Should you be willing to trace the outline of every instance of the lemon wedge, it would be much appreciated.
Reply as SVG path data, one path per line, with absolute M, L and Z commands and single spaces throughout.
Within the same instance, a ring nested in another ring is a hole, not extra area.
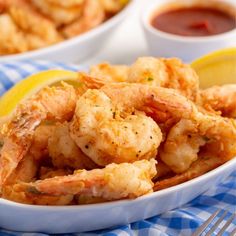
M 222 49 L 206 55 L 194 61 L 191 65 L 194 70 L 195 70 L 199 77 L 200 83 L 200 88 L 206 88 L 210 87 L 214 85 L 221 85 L 225 84 L 236 83 L 236 48 L 228 48 L 226 49 Z
M 10 115 L 15 108 L 17 104 L 30 96 L 36 93 L 41 89 L 46 86 L 48 86 L 56 84 L 60 82 L 60 81 L 64 81 L 75 86 L 79 85 L 80 83 L 78 79 L 78 73 L 72 71 L 60 70 L 49 70 L 47 71 L 40 72 L 38 73 L 30 76 L 23 80 L 22 80 L 16 84 L 9 90 L 0 98 L 0 117 Z

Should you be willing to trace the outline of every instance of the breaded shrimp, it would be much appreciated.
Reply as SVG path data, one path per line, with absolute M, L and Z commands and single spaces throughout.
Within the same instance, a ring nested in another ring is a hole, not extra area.
M 138 110 L 143 111 L 147 114 L 152 114 L 152 116 L 156 122 L 160 123 L 168 121 L 168 119 L 173 118 L 179 119 L 184 118 L 189 118 L 194 116 L 197 111 L 196 107 L 191 101 L 174 90 L 160 87 L 145 85 L 147 84 L 127 83 L 115 83 L 111 84 L 108 84 L 102 87 L 101 89 L 112 101 L 116 106 L 121 107 L 126 110 L 131 110 L 134 108 Z
M 27 44 L 27 50 L 31 50 L 37 48 L 53 44 L 62 40 L 62 38 L 56 29 L 54 24 L 49 20 L 45 17 L 39 14 L 34 8 L 34 7 L 25 0 L 6 0 L 5 4 L 6 6 L 6 11 L 11 17 L 15 24 L 21 32 L 25 34 L 24 40 L 26 40 Z M 19 43 L 24 43 L 23 41 Z
M 45 194 L 52 196 L 59 196 L 69 194 L 84 194 L 96 197 L 101 197 L 105 199 L 110 200 L 129 198 L 135 198 L 143 195 L 152 192 L 153 183 L 151 179 L 155 176 L 156 172 L 155 163 L 153 159 L 149 161 L 145 160 L 137 161 L 133 163 L 111 164 L 107 165 L 104 169 L 94 169 L 90 171 L 82 170 L 78 170 L 72 175 L 60 177 L 56 177 L 49 179 L 41 180 L 31 183 L 20 183 L 14 186 L 14 191 L 22 191 L 31 193 L 37 196 Z
M 128 77 L 129 67 L 125 65 L 111 65 L 107 63 L 103 63 L 93 66 L 90 67 L 89 75 L 92 77 L 102 79 L 100 80 L 104 80 L 104 83 L 109 82 L 126 82 Z
M 194 101 L 198 98 L 199 86 L 199 79 L 196 73 L 191 67 L 190 65 L 186 64 L 183 63 L 180 59 L 176 58 L 163 58 L 161 59 L 165 64 L 168 75 L 168 79 L 163 86 L 163 87 L 170 88 L 174 89 L 178 91 L 183 95 L 190 99 L 190 100 Z
M 203 90 L 200 91 L 200 99 L 199 104 L 203 106 L 205 108 L 209 110 L 214 109 L 212 110 L 219 111 L 222 115 L 223 116 L 231 118 L 236 118 L 236 85 L 234 84 L 227 84 L 229 85 L 217 86 L 216 86 Z
M 4 139 L 4 143 L 0 153 L 1 154 L 0 163 L 0 188 L 15 168 L 27 152 L 32 142 L 35 129 L 42 121 L 47 120 L 63 121 L 71 119 L 74 112 L 77 97 L 75 91 L 73 87 L 64 83 L 62 87 L 46 87 L 30 98 L 24 102 L 18 105 L 14 114 L 11 120 L 3 127 L 3 131 L 6 136 Z
M 81 12 L 81 17 L 69 25 L 64 27 L 61 31 L 66 38 L 70 38 L 85 32 L 95 27 L 101 23 L 105 20 L 105 12 L 100 2 L 96 0 L 85 0 L 82 13 Z
M 201 146 L 205 145 L 206 141 L 205 141 L 204 137 L 200 136 L 198 132 L 199 132 L 198 127 L 192 120 L 182 119 L 175 125 L 171 128 L 169 132 L 162 148 L 159 153 L 161 160 L 175 172 L 177 173 L 181 173 L 187 170 L 192 163 L 197 160 L 199 151 Z
M 51 205 L 66 205 L 70 203 L 73 199 L 73 195 L 69 195 L 56 197 L 52 196 L 35 196 L 25 192 L 18 192 L 13 190 L 15 184 L 23 182 L 31 182 L 36 180 L 37 174 L 39 170 L 39 162 L 35 158 L 35 157 L 32 153 L 37 153 L 38 156 L 38 151 L 34 151 L 39 149 L 39 145 L 38 141 L 43 138 L 41 136 L 39 140 L 37 136 L 38 142 L 33 142 L 28 153 L 24 156 L 18 165 L 15 169 L 11 174 L 5 183 L 2 188 L 2 197 L 6 199 L 22 203 L 30 204 Z M 39 128 L 38 127 L 38 129 L 41 134 L 43 129 Z M 47 173 L 48 176 L 52 176 L 52 173 Z M 44 146 L 44 142 L 41 146 Z M 44 155 L 44 152 L 41 154 Z M 43 174 L 46 176 L 46 173 Z M 58 175 L 58 170 L 57 173 Z
M 154 86 L 159 86 L 167 88 L 171 88 L 177 90 L 181 94 L 194 101 L 196 100 L 199 87 L 199 83 L 198 78 L 194 70 L 188 65 L 182 63 L 182 61 L 176 58 L 168 58 L 170 59 L 147 57 L 141 57 L 132 65 L 131 65 L 128 77 L 128 82 L 145 83 Z
M 53 133 L 49 139 L 48 142 L 48 146 L 49 156 L 51 157 L 52 161 L 54 167 L 61 168 L 69 168 L 67 167 L 74 169 L 92 169 L 98 166 L 81 151 L 74 141 L 71 137 L 69 131 L 69 124 L 65 122 L 65 123 L 62 124 L 58 123 Z
M 120 11 L 128 2 L 128 0 L 99 0 L 103 6 L 104 8 L 107 12 L 115 14 L 116 13 Z
M 55 127 L 52 125 L 39 125 L 35 130 L 35 131 L 31 145 L 28 152 L 26 154 L 19 163 L 17 167 L 15 169 L 11 174 L 6 183 L 7 184 L 13 184 L 19 182 L 30 182 L 34 180 L 38 171 L 39 166 L 44 158 L 49 156 L 48 155 L 47 147 L 48 145 L 48 139 L 52 132 Z
M 160 156 L 163 162 L 169 166 L 175 173 L 181 173 L 187 170 L 193 162 L 197 160 L 199 151 L 202 145 L 206 150 L 208 145 L 210 145 L 210 151 L 211 150 L 208 154 L 212 156 L 215 156 L 223 160 L 228 160 L 232 158 L 236 155 L 236 126 L 234 120 L 225 119 L 219 116 L 207 114 L 203 114 L 199 111 L 194 119 L 190 120 L 183 119 L 172 128 L 169 133 L 163 146 L 163 148 L 160 152 Z
M 1 14 L 0 17 L 0 35 L 1 33 L 0 42 L 0 55 L 18 53 L 23 52 L 28 50 L 28 45 L 26 39 L 25 41 L 25 36 L 15 24 L 11 17 L 7 14 Z
M 83 4 L 83 2 L 86 0 L 65 0 L 67 1 L 61 0 L 47 0 L 48 2 L 52 4 L 61 6 L 62 7 L 68 8 L 77 6 Z
M 149 117 L 142 113 L 128 114 L 123 117 L 119 115 L 119 109 L 112 105 L 112 101 L 104 92 L 97 90 L 87 90 L 87 92 L 78 99 L 76 109 L 70 128 L 71 136 L 76 143 L 86 155 L 92 159 L 98 165 L 103 166 L 115 162 L 113 163 L 131 162 L 142 159 L 150 159 L 156 156 L 157 149 L 162 139 L 162 134 L 157 124 Z
M 149 57 L 139 57 L 130 67 L 119 65 L 111 65 L 102 63 L 95 66 L 91 67 L 89 75 L 94 79 L 94 84 L 106 84 L 112 82 L 123 82 L 136 83 L 147 84 L 152 86 L 156 86 L 174 89 L 194 102 L 198 98 L 199 82 L 197 74 L 195 72 L 189 65 L 185 64 L 180 60 L 176 58 L 169 58 L 169 59 Z
M 139 57 L 130 67 L 130 68 L 127 79 L 127 82 L 148 84 L 154 86 L 164 86 L 164 85 L 169 78 L 168 77 L 168 73 L 165 64 L 162 59 L 151 57 Z
M 57 4 L 53 3 L 53 1 L 49 0 L 32 0 L 33 4 L 44 14 L 49 18 L 53 20 L 54 23 L 58 26 L 65 25 L 63 24 L 68 24 L 76 20 L 81 16 L 82 8 L 82 3 L 70 6 L 64 7 L 66 6 L 63 6 L 63 2 L 67 3 L 66 2 L 68 1 L 61 1 L 57 1 Z M 62 2 L 61 6 L 60 4 Z M 79 1 L 82 2 L 81 0 Z

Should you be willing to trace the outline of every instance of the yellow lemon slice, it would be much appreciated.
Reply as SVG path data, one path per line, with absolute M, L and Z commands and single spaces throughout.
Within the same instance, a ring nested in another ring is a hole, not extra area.
M 47 86 L 56 84 L 61 81 L 64 81 L 71 84 L 75 86 L 80 84 L 78 77 L 78 73 L 72 71 L 60 70 L 49 70 L 47 71 L 40 72 L 38 73 L 30 76 L 23 80 L 22 80 L 16 84 L 9 90 L 0 98 L 0 117 L 6 116 L 11 114 L 11 113 L 15 108 L 18 103 L 23 100 L 37 92 L 44 87 Z
M 214 85 L 220 85 L 232 83 L 236 83 L 236 48 L 226 48 L 228 49 L 224 49 L 216 51 L 200 58 L 193 62 L 192 62 L 191 66 L 194 68 L 198 75 L 200 80 L 200 87 L 202 88 L 206 88 L 210 87 Z

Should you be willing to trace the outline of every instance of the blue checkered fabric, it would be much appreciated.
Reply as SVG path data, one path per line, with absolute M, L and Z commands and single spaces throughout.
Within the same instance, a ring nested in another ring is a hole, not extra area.
M 225 220 L 231 216 L 229 215 L 236 213 L 236 169 L 235 172 L 222 183 L 220 185 L 213 187 L 203 194 L 182 207 L 151 218 L 127 225 L 118 226 L 114 228 L 106 229 L 98 231 L 76 234 L 69 234 L 67 235 L 95 236 L 99 235 L 108 236 L 184 236 L 189 236 L 214 212 L 218 209 L 222 209 L 221 214 L 223 210 L 227 209 L 230 213 L 226 216 Z M 66 69 L 75 71 L 80 70 L 85 70 L 86 68 L 73 65 L 67 65 L 59 63 L 46 62 L 42 61 L 32 62 L 25 62 L 0 63 L 0 94 L 2 94 L 14 84 L 18 81 L 33 73 L 44 70 L 57 68 L 62 69 Z M 8 231 L 0 228 L 0 236 L 42 236 L 47 235 L 42 233 L 29 233 Z M 225 236 L 229 235 L 232 230 L 236 227 L 236 220 L 234 220 L 224 235 Z M 213 223 L 220 217 L 220 214 Z M 216 232 L 220 230 L 217 228 Z

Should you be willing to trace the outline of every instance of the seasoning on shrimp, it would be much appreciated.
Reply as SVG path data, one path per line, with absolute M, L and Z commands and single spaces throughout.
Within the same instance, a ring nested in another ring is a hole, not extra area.
M 150 159 L 156 156 L 157 149 L 162 139 L 162 135 L 159 127 L 151 118 L 142 113 L 138 112 L 134 115 L 128 113 L 123 117 L 119 115 L 120 111 L 112 104 L 112 100 L 103 92 L 98 90 L 89 90 L 78 99 L 74 116 L 70 128 L 71 136 L 76 143 L 86 155 L 92 159 L 95 163 L 101 166 L 104 166 L 111 163 L 131 162 L 142 159 Z M 152 135 L 152 140 L 146 141 Z M 114 117 L 114 111 L 117 113 Z
M 12 172 L 17 166 L 27 152 L 32 142 L 35 129 L 42 121 L 47 120 L 53 120 L 64 121 L 71 118 L 73 114 L 75 108 L 76 102 L 76 95 L 75 91 L 73 87 L 69 85 L 64 83 L 61 87 L 47 87 L 43 89 L 29 99 L 22 103 L 17 106 L 15 113 L 10 121 L 4 127 L 4 132 L 6 135 L 4 139 L 4 143 L 2 148 L 0 152 L 1 157 L 0 160 L 0 189 Z

